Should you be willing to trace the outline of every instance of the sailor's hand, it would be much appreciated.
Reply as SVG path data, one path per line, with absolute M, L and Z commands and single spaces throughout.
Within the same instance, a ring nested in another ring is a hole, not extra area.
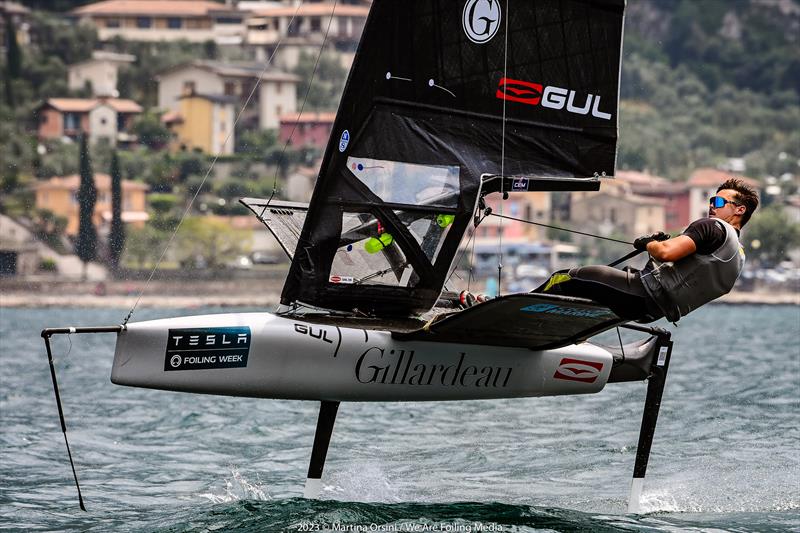
M 670 239 L 670 235 L 663 232 L 657 232 L 650 235 L 640 237 L 635 240 L 633 244 L 634 248 L 641 251 L 647 251 L 647 244 L 654 241 L 662 241 Z

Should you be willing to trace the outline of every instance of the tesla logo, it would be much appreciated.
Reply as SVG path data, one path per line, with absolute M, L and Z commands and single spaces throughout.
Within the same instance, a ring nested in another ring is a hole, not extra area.
M 478 44 L 486 43 L 494 37 L 500 25 L 501 16 L 499 0 L 467 0 L 464 7 L 462 21 L 464 32 L 471 41 Z
M 531 82 L 516 80 L 504 77 L 500 79 L 496 94 L 496 98 L 512 101 L 533 105 L 540 104 L 543 88 L 541 84 Z
M 542 84 L 503 77 L 499 82 L 496 92 L 496 98 L 531 105 L 540 105 L 547 108 L 558 110 L 566 108 L 567 112 L 580 115 L 588 115 L 610 121 L 612 115 L 600 110 L 600 95 L 587 94 L 584 98 L 573 90 L 554 86 L 543 86 Z
M 553 377 L 557 379 L 576 381 L 587 383 L 594 383 L 602 370 L 603 366 L 602 362 L 587 361 L 563 357 Z

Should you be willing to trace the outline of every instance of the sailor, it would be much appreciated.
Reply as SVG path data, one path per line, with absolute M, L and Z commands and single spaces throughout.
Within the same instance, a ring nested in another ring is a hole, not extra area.
M 650 322 L 662 317 L 674 322 L 700 306 L 729 292 L 733 287 L 743 267 L 745 256 L 739 240 L 740 230 L 748 221 L 758 205 L 758 197 L 754 190 L 739 179 L 732 178 L 719 185 L 716 196 L 710 197 L 708 216 L 691 223 L 682 234 L 672 238 L 663 232 L 637 238 L 633 244 L 636 249 L 649 252 L 650 259 L 640 272 L 630 268 L 623 270 L 601 265 L 579 267 L 553 274 L 548 281 L 533 292 L 539 292 L 588 298 L 608 306 L 620 317 L 641 322 Z

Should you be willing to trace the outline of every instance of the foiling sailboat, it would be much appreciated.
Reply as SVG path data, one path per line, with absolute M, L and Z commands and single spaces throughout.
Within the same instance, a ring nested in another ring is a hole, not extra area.
M 328 447 L 340 401 L 445 401 L 597 393 L 608 383 L 649 380 L 628 508 L 637 512 L 672 347 L 668 331 L 628 323 L 610 308 L 589 300 L 530 293 L 505 295 L 463 310 L 453 304 L 446 290 L 464 234 L 483 219 L 486 194 L 525 194 L 529 191 L 592 191 L 615 172 L 618 94 L 624 0 L 375 0 L 369 14 L 309 205 L 249 197 L 241 200 L 270 230 L 292 261 L 277 312 L 235 313 L 177 317 L 105 327 L 51 328 L 43 331 L 65 437 L 66 433 L 50 348 L 52 334 L 114 332 L 117 336 L 111 380 L 116 384 L 192 393 L 320 401 L 320 410 L 304 495 L 318 497 Z M 617 326 L 648 333 L 645 339 L 611 350 L 587 342 L 591 337 Z

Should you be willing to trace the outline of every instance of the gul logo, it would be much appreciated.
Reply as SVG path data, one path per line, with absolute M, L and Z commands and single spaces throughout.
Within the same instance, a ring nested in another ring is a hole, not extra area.
M 543 90 L 543 86 L 541 84 L 507 78 L 501 78 L 496 93 L 496 97 L 500 99 L 533 105 L 536 105 L 540 103 Z
M 333 275 L 329 277 L 329 282 L 335 284 L 353 284 L 355 281 L 354 277 L 350 276 L 343 276 Z
M 611 114 L 599 110 L 601 96 L 588 93 L 584 99 L 577 95 L 576 91 L 555 86 L 543 86 L 542 84 L 503 77 L 500 79 L 496 93 L 496 98 L 531 105 L 540 105 L 547 108 L 559 110 L 566 108 L 568 112 L 580 115 L 590 114 L 594 117 L 606 120 L 611 120 Z
M 500 27 L 501 15 L 499 0 L 468 0 L 465 4 L 462 16 L 462 23 L 465 34 L 472 42 L 479 44 L 485 43 L 492 39 Z
M 594 383 L 600 374 L 604 366 L 602 362 L 587 361 L 569 358 L 562 358 L 560 363 L 553 376 L 556 379 L 575 381 L 587 383 Z
M 350 140 L 350 134 L 348 130 L 344 130 L 341 135 L 339 144 L 339 148 L 338 146 L 340 152 L 344 152 L 346 150 Z

